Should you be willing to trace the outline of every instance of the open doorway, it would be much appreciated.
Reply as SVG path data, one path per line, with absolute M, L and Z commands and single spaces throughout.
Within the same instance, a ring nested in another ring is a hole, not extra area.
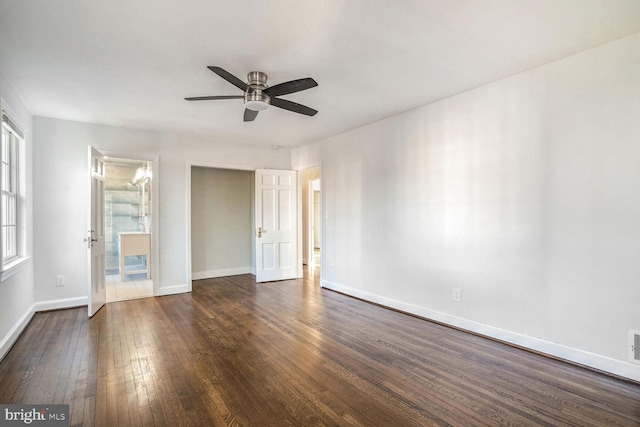
M 187 186 L 190 199 L 188 205 L 189 224 L 188 228 L 189 244 L 188 260 L 191 267 L 188 281 L 243 274 L 253 274 L 257 283 L 295 278 L 300 274 L 299 255 L 297 210 L 298 204 L 298 182 L 295 171 L 274 169 L 256 169 L 245 166 L 199 162 L 190 164 Z
M 253 170 L 222 168 L 204 164 L 190 166 L 190 238 L 191 280 L 198 280 L 244 274 L 255 274 L 254 268 L 255 260 L 254 256 L 255 250 L 253 229 L 254 215 L 254 188 L 255 174 Z
M 321 251 L 321 206 L 320 183 L 320 178 L 309 181 L 309 234 L 310 238 L 309 251 L 310 251 L 309 255 L 311 259 L 309 265 L 311 272 L 314 274 L 319 271 L 320 267 Z
M 299 172 L 302 206 L 302 228 L 303 264 L 307 266 L 307 270 L 309 274 L 319 277 L 321 264 L 322 238 L 322 227 L 321 188 L 320 167 L 313 167 L 315 168 L 306 169 Z
M 152 257 L 152 175 L 152 161 L 117 158 L 107 158 L 105 162 L 105 198 L 104 203 L 106 302 L 112 302 L 153 296 Z

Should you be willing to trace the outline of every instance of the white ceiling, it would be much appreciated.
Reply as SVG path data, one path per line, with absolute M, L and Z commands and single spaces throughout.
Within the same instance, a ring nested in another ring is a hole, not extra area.
M 0 69 L 33 115 L 128 127 L 205 135 L 214 140 L 295 147 L 351 129 L 570 55 L 640 31 L 640 0 L 253 0 L 119 0 L 99 1 L 77 0 L 0 0 Z M 273 107 L 259 115 L 255 122 L 244 123 L 242 100 L 186 102 L 184 96 L 241 94 L 239 90 L 207 69 L 208 65 L 218 65 L 245 81 L 246 73 L 255 69 L 268 73 L 270 85 L 298 78 L 314 77 L 319 87 L 282 97 L 320 110 L 316 117 L 307 117 Z

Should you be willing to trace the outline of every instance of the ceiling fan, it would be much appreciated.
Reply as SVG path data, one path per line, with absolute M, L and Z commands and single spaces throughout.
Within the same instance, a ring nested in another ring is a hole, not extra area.
M 244 122 L 253 121 L 260 111 L 266 110 L 270 105 L 301 114 L 309 116 L 314 116 L 318 111 L 311 108 L 288 100 L 277 98 L 279 96 L 297 92 L 312 88 L 318 85 L 314 79 L 310 78 L 303 78 L 282 83 L 269 87 L 267 84 L 267 75 L 259 71 L 253 71 L 248 73 L 247 79 L 246 83 L 220 67 L 212 66 L 207 66 L 211 71 L 243 91 L 244 95 L 231 95 L 188 97 L 184 100 L 191 101 L 233 99 L 244 99 L 245 110 L 244 113 Z

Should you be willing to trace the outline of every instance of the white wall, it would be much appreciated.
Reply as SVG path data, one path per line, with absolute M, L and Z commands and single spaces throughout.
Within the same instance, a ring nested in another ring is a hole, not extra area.
M 297 170 L 322 163 L 324 227 L 323 286 L 470 329 L 639 380 L 640 365 L 628 363 L 628 329 L 640 329 L 640 84 L 640 34 L 583 53 L 293 151 L 292 164 Z M 453 302 L 453 288 L 461 288 L 462 302 Z
M 252 205 L 255 173 L 251 171 L 196 167 L 192 167 L 191 178 L 191 222 L 192 230 L 191 239 L 193 280 L 199 279 L 249 273 L 253 270 L 252 242 L 253 236 Z
M 229 144 L 222 141 L 199 139 L 192 136 L 128 129 L 45 118 L 34 117 L 34 167 L 37 172 L 34 177 L 35 199 L 34 233 L 37 237 L 34 242 L 35 270 L 35 298 L 39 301 L 82 298 L 87 296 L 86 260 L 86 247 L 82 240 L 85 234 L 88 203 L 86 191 L 87 169 L 87 146 L 92 145 L 101 150 L 136 156 L 159 157 L 159 168 L 154 167 L 154 185 L 159 185 L 159 212 L 154 212 L 154 220 L 159 222 L 159 261 L 160 273 L 158 277 L 161 295 L 188 290 L 187 279 L 191 271 L 187 258 L 188 233 L 187 220 L 187 176 L 191 173 L 189 163 L 194 161 L 268 168 L 290 168 L 290 153 L 286 150 L 264 149 L 241 144 Z M 55 287 L 56 275 L 65 275 L 65 287 Z
M 0 283 L 0 359 L 3 357 L 18 336 L 22 329 L 30 320 L 33 313 L 34 296 L 33 285 L 33 262 L 29 259 L 23 269 Z M 27 217 L 28 221 L 26 225 L 27 255 L 30 255 L 32 246 L 33 226 L 31 220 L 33 211 L 32 158 L 32 117 L 17 94 L 9 84 L 0 72 L 0 98 L 11 109 L 12 119 L 19 123 L 25 133 L 25 146 L 26 198 L 23 203 L 27 210 Z

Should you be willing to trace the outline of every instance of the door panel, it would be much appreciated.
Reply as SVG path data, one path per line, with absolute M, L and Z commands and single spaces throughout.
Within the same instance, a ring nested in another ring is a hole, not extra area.
M 280 230 L 291 230 L 293 225 L 293 217 L 295 216 L 295 212 L 292 212 L 292 191 L 285 189 L 279 191 L 278 197 L 279 207 L 279 226 Z M 290 184 L 286 184 L 287 187 L 290 187 Z
M 256 202 L 256 278 L 258 282 L 289 279 L 297 277 L 297 237 L 296 204 L 296 175 L 295 171 L 277 170 L 268 170 L 258 169 L 256 173 L 256 187 L 255 192 Z
M 291 244 L 287 242 L 279 244 L 279 252 L 280 256 L 279 259 L 280 263 L 279 267 L 282 268 L 287 268 L 287 269 L 292 267 L 291 262 Z
M 275 270 L 275 264 L 276 256 L 275 245 L 272 243 L 262 243 L 262 269 L 265 271 L 271 271 Z
M 105 250 L 104 205 L 104 191 L 105 175 L 104 156 L 98 151 L 89 146 L 89 189 L 88 230 L 86 240 L 88 252 L 88 260 L 87 275 L 90 286 L 88 310 L 89 317 L 93 316 L 106 302 Z

